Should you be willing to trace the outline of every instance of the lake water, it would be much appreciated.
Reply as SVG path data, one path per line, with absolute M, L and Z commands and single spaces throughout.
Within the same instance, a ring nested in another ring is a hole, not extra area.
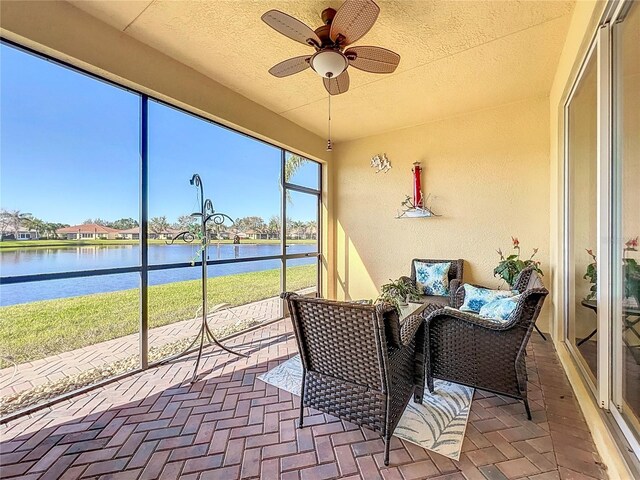
M 139 245 L 115 245 L 111 246 L 85 246 L 54 248 L 25 248 L 0 252 L 0 273 L 1 277 L 33 274 L 101 269 L 134 266 L 139 265 Z M 35 301 L 138 288 L 141 276 L 136 273 L 56 280 L 0 286 L 0 305 L 4 306 Z M 208 260 L 280 255 L 280 244 L 244 244 L 236 245 L 224 244 L 209 246 Z M 182 263 L 200 259 L 197 255 L 199 248 L 193 245 L 178 244 L 174 245 L 149 245 L 149 264 Z M 280 260 L 263 261 L 209 266 L 208 270 L 209 278 L 239 273 L 281 268 Z M 156 285 L 200 278 L 200 267 L 182 268 L 149 272 L 149 284 Z M 316 244 L 292 244 L 287 246 L 287 254 L 315 252 Z M 316 263 L 315 257 L 287 260 L 288 267 Z

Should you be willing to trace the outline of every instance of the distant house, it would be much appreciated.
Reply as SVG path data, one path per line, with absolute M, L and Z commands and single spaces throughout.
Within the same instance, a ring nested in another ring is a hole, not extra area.
M 39 235 L 37 231 L 32 229 L 29 229 L 22 227 L 16 232 L 12 233 L 3 235 L 2 239 L 27 240 L 35 240 L 39 239 Z
M 140 237 L 139 232 L 139 227 L 135 227 L 129 229 L 119 230 L 116 236 L 117 239 L 130 240 L 139 240 Z
M 64 227 L 56 230 L 56 232 L 59 236 L 64 237 L 68 240 L 108 239 L 116 239 L 121 230 L 116 229 L 96 224 L 84 224 L 67 227 Z
M 216 232 L 214 231 L 208 231 L 208 238 L 210 241 L 219 240 L 228 240 L 230 237 L 230 233 L 227 231 Z
M 160 232 L 156 232 L 148 231 L 148 239 L 154 239 L 169 240 L 182 231 L 172 228 L 168 228 Z M 117 239 L 130 240 L 139 240 L 140 236 L 140 232 L 139 227 L 135 227 L 130 229 L 118 230 L 116 236 Z
M 306 240 L 313 240 L 317 239 L 317 228 L 313 226 L 309 227 L 302 227 L 289 229 L 287 232 L 287 239 Z
M 287 230 L 287 238 L 290 239 L 302 239 L 304 236 L 304 229 L 300 228 L 292 228 Z
M 182 231 L 172 228 L 168 228 L 160 232 L 154 232 L 148 231 L 148 239 L 153 239 L 170 240 L 175 237 L 175 236 Z
M 305 239 L 310 239 L 317 240 L 317 227 L 315 226 L 311 226 L 306 228 L 305 233 Z
M 268 239 L 269 237 L 268 233 L 264 232 L 261 232 L 254 229 L 250 229 L 245 232 L 248 238 L 253 239 Z
M 249 235 L 246 233 L 237 229 L 232 229 L 227 232 L 228 236 L 228 238 L 233 239 L 237 236 L 239 238 L 243 240 L 248 239 Z

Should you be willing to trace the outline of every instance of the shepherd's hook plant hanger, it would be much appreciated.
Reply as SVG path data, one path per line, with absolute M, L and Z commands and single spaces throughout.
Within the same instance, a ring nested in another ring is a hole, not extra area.
M 201 321 L 198 333 L 191 344 L 181 353 L 168 360 L 180 357 L 190 351 L 199 342 L 197 359 L 193 373 L 191 383 L 196 381 L 203 350 L 207 339 L 207 346 L 216 345 L 225 351 L 237 356 L 248 357 L 248 355 L 232 350 L 219 342 L 210 330 L 207 319 L 208 308 L 207 291 L 207 250 L 208 246 L 207 231 L 207 225 L 210 221 L 217 226 L 223 225 L 227 220 L 234 224 L 233 219 L 225 213 L 215 212 L 211 199 L 205 199 L 203 183 L 200 176 L 196 172 L 190 180 L 190 184 L 199 189 L 200 211 L 192 213 L 191 216 L 200 220 L 200 228 L 196 235 L 190 231 L 183 231 L 174 236 L 167 244 L 173 244 L 176 240 L 181 239 L 187 243 L 192 243 L 198 237 L 201 244 L 200 252 L 201 256 L 202 298 Z

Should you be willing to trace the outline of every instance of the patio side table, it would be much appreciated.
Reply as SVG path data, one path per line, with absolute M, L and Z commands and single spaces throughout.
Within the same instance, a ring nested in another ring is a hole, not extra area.
M 639 340 L 640 336 L 638 329 L 640 325 L 640 308 L 634 307 L 623 307 L 622 311 L 624 327 L 624 331 L 630 330 Z M 594 300 L 582 300 L 581 305 L 588 309 L 592 310 L 597 316 L 598 303 Z M 592 338 L 597 332 L 597 327 L 590 334 L 576 343 L 576 346 L 580 346 L 584 343 Z M 639 348 L 637 347 L 628 345 L 625 337 L 625 344 L 631 348 Z

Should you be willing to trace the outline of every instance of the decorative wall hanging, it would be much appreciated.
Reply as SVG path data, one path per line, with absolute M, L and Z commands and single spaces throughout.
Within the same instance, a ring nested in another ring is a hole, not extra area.
M 391 164 L 386 155 L 386 153 L 381 154 L 383 155 L 377 154 L 371 158 L 371 167 L 376 169 L 376 174 L 381 172 L 386 173 L 392 168 Z
M 441 216 L 434 213 L 429 206 L 428 203 L 431 197 L 430 193 L 426 198 L 423 195 L 421 188 L 421 177 L 422 169 L 419 162 L 414 162 L 412 171 L 413 173 L 413 199 L 407 195 L 405 199 L 401 204 L 403 208 L 398 214 L 396 218 L 423 218 Z
M 207 226 L 210 221 L 216 226 L 222 225 L 228 220 L 233 224 L 232 218 L 223 213 L 215 212 L 212 201 L 204 198 L 203 183 L 199 175 L 194 173 L 189 183 L 199 189 L 198 196 L 201 211 L 192 213 L 192 217 L 200 219 L 200 228 L 195 234 L 190 231 L 183 231 L 174 236 L 167 244 L 173 244 L 176 240 L 181 239 L 188 243 L 194 242 L 196 238 L 200 241 L 201 267 L 201 293 L 202 297 L 201 322 L 198 333 L 191 344 L 183 352 L 168 360 L 180 357 L 187 353 L 199 342 L 198 353 L 192 377 L 191 383 L 196 382 L 198 369 L 206 339 L 208 345 L 216 345 L 227 352 L 236 355 L 244 357 L 249 356 L 230 349 L 219 342 L 212 333 L 209 327 L 207 319 L 208 310 L 207 289 L 207 248 L 208 244 L 207 231 Z

